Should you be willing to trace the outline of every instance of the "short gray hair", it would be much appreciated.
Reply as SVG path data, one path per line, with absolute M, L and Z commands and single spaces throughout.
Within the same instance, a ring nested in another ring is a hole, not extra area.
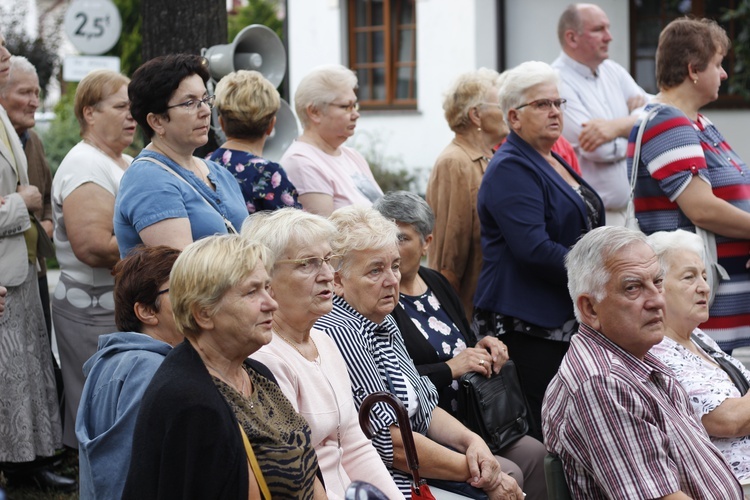
M 307 106 L 312 106 L 316 109 L 321 110 L 336 99 L 340 92 L 355 89 L 359 86 L 356 74 L 351 70 L 341 65 L 328 65 L 315 68 L 301 80 L 295 93 L 295 109 L 303 128 L 307 128 L 310 123 L 307 114 Z
M 582 24 L 579 9 L 582 4 L 574 3 L 568 6 L 563 12 L 559 18 L 557 30 L 558 38 L 561 47 L 565 48 L 565 34 L 570 28 L 577 33 L 581 33 L 582 29 Z
M 348 275 L 348 269 L 351 262 L 351 253 L 356 251 L 379 250 L 386 248 L 392 245 L 398 246 L 398 240 L 399 230 L 395 222 L 386 218 L 373 208 L 361 205 L 353 205 L 336 209 L 328 219 L 336 226 L 337 232 L 331 243 L 333 252 L 344 257 L 341 271 L 344 275 Z
M 19 74 L 29 74 L 38 75 L 35 67 L 26 57 L 13 55 L 10 59 L 9 75 L 4 84 L 0 88 L 0 92 L 4 95 L 13 82 L 15 77 Z
M 679 229 L 672 231 L 662 231 L 656 232 L 648 236 L 648 242 L 653 248 L 660 262 L 662 268 L 666 273 L 668 270 L 668 258 L 672 252 L 683 250 L 691 251 L 698 255 L 703 261 L 704 255 L 703 240 L 695 233 Z
M 434 224 L 434 213 L 430 207 L 423 198 L 413 193 L 406 191 L 393 191 L 387 193 L 372 206 L 385 217 L 399 223 L 411 224 L 421 236 L 423 242 L 433 232 Z
M 302 247 L 309 246 L 321 241 L 329 242 L 336 233 L 336 227 L 326 218 L 294 208 L 290 207 L 272 211 L 260 211 L 249 216 L 243 224 L 241 232 L 242 236 L 253 241 L 257 241 L 268 247 L 276 259 L 281 259 L 284 254 L 290 250 L 293 245 Z
M 576 319 L 581 323 L 582 319 L 577 304 L 578 297 L 584 294 L 589 294 L 597 301 L 603 300 L 606 295 L 606 285 L 610 278 L 610 274 L 605 264 L 613 256 L 619 251 L 636 243 L 641 242 L 650 246 L 645 235 L 639 231 L 617 226 L 603 226 L 592 230 L 582 237 L 565 257 L 565 265 L 567 272 L 569 293 L 572 300 Z
M 527 92 L 533 87 L 543 84 L 551 84 L 558 85 L 559 81 L 559 77 L 557 71 L 548 64 L 540 61 L 527 61 L 504 73 L 501 86 L 499 90 L 500 96 L 500 105 L 504 118 L 508 123 L 508 115 L 509 111 L 523 104 Z

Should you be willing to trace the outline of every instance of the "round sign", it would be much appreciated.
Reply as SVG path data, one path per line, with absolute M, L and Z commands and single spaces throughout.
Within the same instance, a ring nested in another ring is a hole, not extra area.
M 95 55 L 102 54 L 114 47 L 120 37 L 122 25 L 121 18 L 118 10 L 111 0 L 74 0 L 67 9 L 64 19 L 64 28 L 65 32 L 74 45 L 81 53 Z

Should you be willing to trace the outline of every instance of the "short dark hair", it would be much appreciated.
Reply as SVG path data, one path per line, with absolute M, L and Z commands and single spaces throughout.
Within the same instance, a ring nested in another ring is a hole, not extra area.
M 205 84 L 210 76 L 208 69 L 208 61 L 201 56 L 189 54 L 171 54 L 173 55 L 160 56 L 150 60 L 139 67 L 135 72 L 128 87 L 128 94 L 131 102 L 130 109 L 132 116 L 146 134 L 149 139 L 154 135 L 153 129 L 148 125 L 146 117 L 150 113 L 166 115 L 169 100 L 184 79 L 193 75 L 199 75 Z
M 678 86 L 689 76 L 688 69 L 690 63 L 697 72 L 705 70 L 712 57 L 718 52 L 725 56 L 730 46 L 730 41 L 724 30 L 712 19 L 691 19 L 687 17 L 672 20 L 661 32 L 656 53 L 656 76 L 657 84 L 660 89 L 665 90 Z
M 140 245 L 132 249 L 125 258 L 117 263 L 112 272 L 115 278 L 114 292 L 115 308 L 115 321 L 119 330 L 125 332 L 129 331 L 142 333 L 143 325 L 135 314 L 134 307 L 137 302 L 150 308 L 155 312 L 159 312 L 159 287 L 169 280 L 171 270 L 175 261 L 180 254 L 179 250 L 164 245 L 149 247 Z

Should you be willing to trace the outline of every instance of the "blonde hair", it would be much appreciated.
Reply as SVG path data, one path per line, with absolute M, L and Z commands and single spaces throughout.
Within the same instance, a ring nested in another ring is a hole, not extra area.
M 295 94 L 295 110 L 303 128 L 307 128 L 310 122 L 307 112 L 308 105 L 320 110 L 335 100 L 342 91 L 355 90 L 358 85 L 357 77 L 353 71 L 341 65 L 329 65 L 315 68 L 301 80 Z
M 499 88 L 500 73 L 486 68 L 480 68 L 479 70 L 465 73 L 459 76 L 445 95 L 443 106 L 445 118 L 452 131 L 459 132 L 469 127 L 471 123 L 468 114 L 471 109 L 482 104 L 488 91 Z
M 294 208 L 289 207 L 273 211 L 265 211 L 257 212 L 248 217 L 243 224 L 241 234 L 245 238 L 262 243 L 273 253 L 275 258 L 279 259 L 285 253 L 290 251 L 292 246 L 304 247 L 312 245 L 322 240 L 329 242 L 336 233 L 336 227 L 326 218 Z
M 399 229 L 395 222 L 386 218 L 374 208 L 360 205 L 353 205 L 336 209 L 329 218 L 336 228 L 337 232 L 331 242 L 333 252 L 344 257 L 341 271 L 346 277 L 351 261 L 351 252 L 357 251 L 378 250 L 394 245 L 398 246 Z
M 185 248 L 175 262 L 170 275 L 170 300 L 177 329 L 184 335 L 197 334 L 200 330 L 193 313 L 206 309 L 211 317 L 217 312 L 219 303 L 226 292 L 236 286 L 254 270 L 258 263 L 262 263 L 269 273 L 274 262 L 268 249 L 258 242 L 254 242 L 235 234 L 209 236 L 192 243 Z
M 242 139 L 254 139 L 263 137 L 280 107 L 280 96 L 275 87 L 260 73 L 256 71 L 241 70 L 227 74 L 221 79 L 215 89 L 216 100 L 215 105 L 222 119 L 224 132 L 227 136 Z
M 84 117 L 84 109 L 87 107 L 95 107 L 104 100 L 118 91 L 123 85 L 127 86 L 131 80 L 127 77 L 114 71 L 105 69 L 100 69 L 89 72 L 80 82 L 75 93 L 74 104 L 74 112 L 79 124 L 81 133 L 85 132 L 88 126 Z

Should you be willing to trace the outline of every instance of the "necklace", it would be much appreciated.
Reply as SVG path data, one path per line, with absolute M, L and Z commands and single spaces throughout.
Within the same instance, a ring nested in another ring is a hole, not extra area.
M 254 409 L 254 405 L 251 400 L 249 395 L 247 395 L 247 380 L 249 376 L 244 369 L 242 369 L 241 382 L 241 387 L 239 388 L 229 380 L 225 373 L 214 367 L 204 362 L 209 370 L 214 372 L 220 380 L 224 382 L 232 388 L 237 392 L 248 402 L 250 409 Z
M 298 343 L 287 338 L 277 331 L 275 330 L 273 331 L 284 341 L 294 348 L 304 359 L 309 360 L 302 352 L 299 348 Z M 320 364 L 320 356 L 319 351 L 315 342 L 313 338 L 309 336 L 309 338 L 312 343 L 315 350 L 315 359 L 313 360 L 316 364 Z

